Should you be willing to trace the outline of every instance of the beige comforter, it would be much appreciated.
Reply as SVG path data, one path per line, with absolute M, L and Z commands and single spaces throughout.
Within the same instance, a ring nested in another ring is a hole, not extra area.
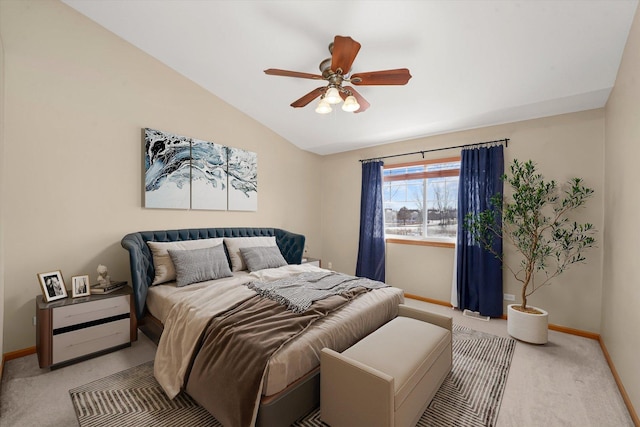
M 171 307 L 163 321 L 164 331 L 159 344 L 154 367 L 156 378 L 170 398 L 175 397 L 184 386 L 186 375 L 200 336 L 211 318 L 254 296 L 255 292 L 242 284 L 255 280 L 274 280 L 309 271 L 324 271 L 316 267 L 308 265 L 291 265 L 215 281 L 211 286 L 201 286 L 190 289 L 183 288 L 171 298 Z M 364 294 L 345 307 L 319 321 L 303 334 L 285 345 L 271 359 L 264 380 L 263 395 L 270 395 L 279 392 L 296 379 L 318 366 L 320 349 L 327 346 L 340 352 L 397 315 L 397 305 L 403 301 L 402 290 L 390 287 Z
M 154 365 L 154 375 L 170 399 L 174 398 L 181 390 L 184 383 L 185 377 L 199 338 L 210 319 L 231 307 L 257 294 L 242 284 L 249 280 L 245 277 L 233 277 L 211 286 L 201 288 L 198 292 L 187 293 L 175 304 L 164 322 L 164 330 L 157 349 Z
M 196 347 L 199 338 L 210 319 L 249 298 L 256 295 L 256 292 L 243 285 L 254 280 L 275 280 L 315 269 L 322 271 L 315 266 L 297 265 L 290 265 L 276 269 L 267 269 L 247 275 L 240 275 L 197 286 L 181 288 L 177 288 L 170 300 L 172 305 L 165 318 L 160 318 L 164 325 L 164 330 L 159 343 L 154 364 L 154 375 L 159 383 L 170 398 L 175 397 L 181 390 L 184 384 L 186 373 Z
M 267 298 L 256 296 L 250 298 L 212 320 L 206 328 L 187 376 L 186 392 L 226 427 L 249 427 L 255 425 L 259 406 L 264 375 L 270 356 L 287 342 L 296 338 L 320 319 L 341 308 L 351 300 L 367 290 L 361 287 L 356 288 L 316 301 L 304 313 L 295 313 L 280 303 Z

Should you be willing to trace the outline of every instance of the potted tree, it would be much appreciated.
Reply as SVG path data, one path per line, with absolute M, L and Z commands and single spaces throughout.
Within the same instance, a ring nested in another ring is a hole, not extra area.
M 554 180 L 547 181 L 537 172 L 535 163 L 530 160 L 523 163 L 515 159 L 510 167 L 510 175 L 505 175 L 501 178 L 511 187 L 512 193 L 510 201 L 498 194 L 491 199 L 491 208 L 478 214 L 467 214 L 465 226 L 475 241 L 502 261 L 503 265 L 521 285 L 521 304 L 509 304 L 507 320 L 509 335 L 529 343 L 542 344 L 547 343 L 548 313 L 540 308 L 527 305 L 527 298 L 536 291 L 549 283 L 573 264 L 585 261 L 584 251 L 595 245 L 595 230 L 592 223 L 579 224 L 568 218 L 570 213 L 583 206 L 593 194 L 593 189 L 586 187 L 580 178 L 573 178 L 560 190 Z M 512 245 L 517 253 L 516 259 L 505 257 L 504 253 L 496 253 L 492 248 L 493 239 L 501 235 L 504 241 Z

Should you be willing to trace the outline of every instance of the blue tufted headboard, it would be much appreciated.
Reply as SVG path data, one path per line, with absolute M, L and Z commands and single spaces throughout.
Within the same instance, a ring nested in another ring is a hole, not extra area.
M 151 251 L 146 243 L 148 241 L 156 241 L 163 242 L 225 237 L 275 236 L 277 245 L 286 261 L 290 264 L 301 264 L 306 236 L 275 228 L 256 228 L 242 227 L 240 228 L 210 228 L 146 231 L 131 233 L 123 237 L 121 244 L 129 253 L 132 284 L 137 318 L 140 320 L 144 314 L 147 291 L 155 275 Z

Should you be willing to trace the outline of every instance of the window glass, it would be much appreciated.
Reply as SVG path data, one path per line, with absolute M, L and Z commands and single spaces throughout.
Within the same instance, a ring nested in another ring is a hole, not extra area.
M 384 175 L 383 196 L 385 212 L 385 233 L 387 237 L 396 238 L 454 241 L 457 228 L 457 212 L 459 169 L 460 163 L 458 158 L 407 165 L 385 166 Z

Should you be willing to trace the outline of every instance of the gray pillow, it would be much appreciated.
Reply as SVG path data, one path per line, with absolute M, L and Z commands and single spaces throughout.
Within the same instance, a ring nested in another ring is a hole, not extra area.
M 233 276 L 222 244 L 213 247 L 187 250 L 177 250 L 169 249 L 168 252 L 175 267 L 176 273 L 176 283 L 179 288 L 193 283 Z
M 250 272 L 256 271 L 268 268 L 275 268 L 288 265 L 277 246 L 263 246 L 261 247 L 244 247 L 239 249 L 242 256 L 247 267 Z
M 213 247 L 222 244 L 224 240 L 223 238 L 211 238 L 209 239 L 201 239 L 180 241 L 164 242 L 155 242 L 151 241 L 147 242 L 153 256 L 153 262 L 155 273 L 155 277 L 151 285 L 154 285 L 176 280 L 176 273 L 175 268 L 168 252 L 169 249 L 176 250 L 185 250 L 198 249 L 208 247 Z

